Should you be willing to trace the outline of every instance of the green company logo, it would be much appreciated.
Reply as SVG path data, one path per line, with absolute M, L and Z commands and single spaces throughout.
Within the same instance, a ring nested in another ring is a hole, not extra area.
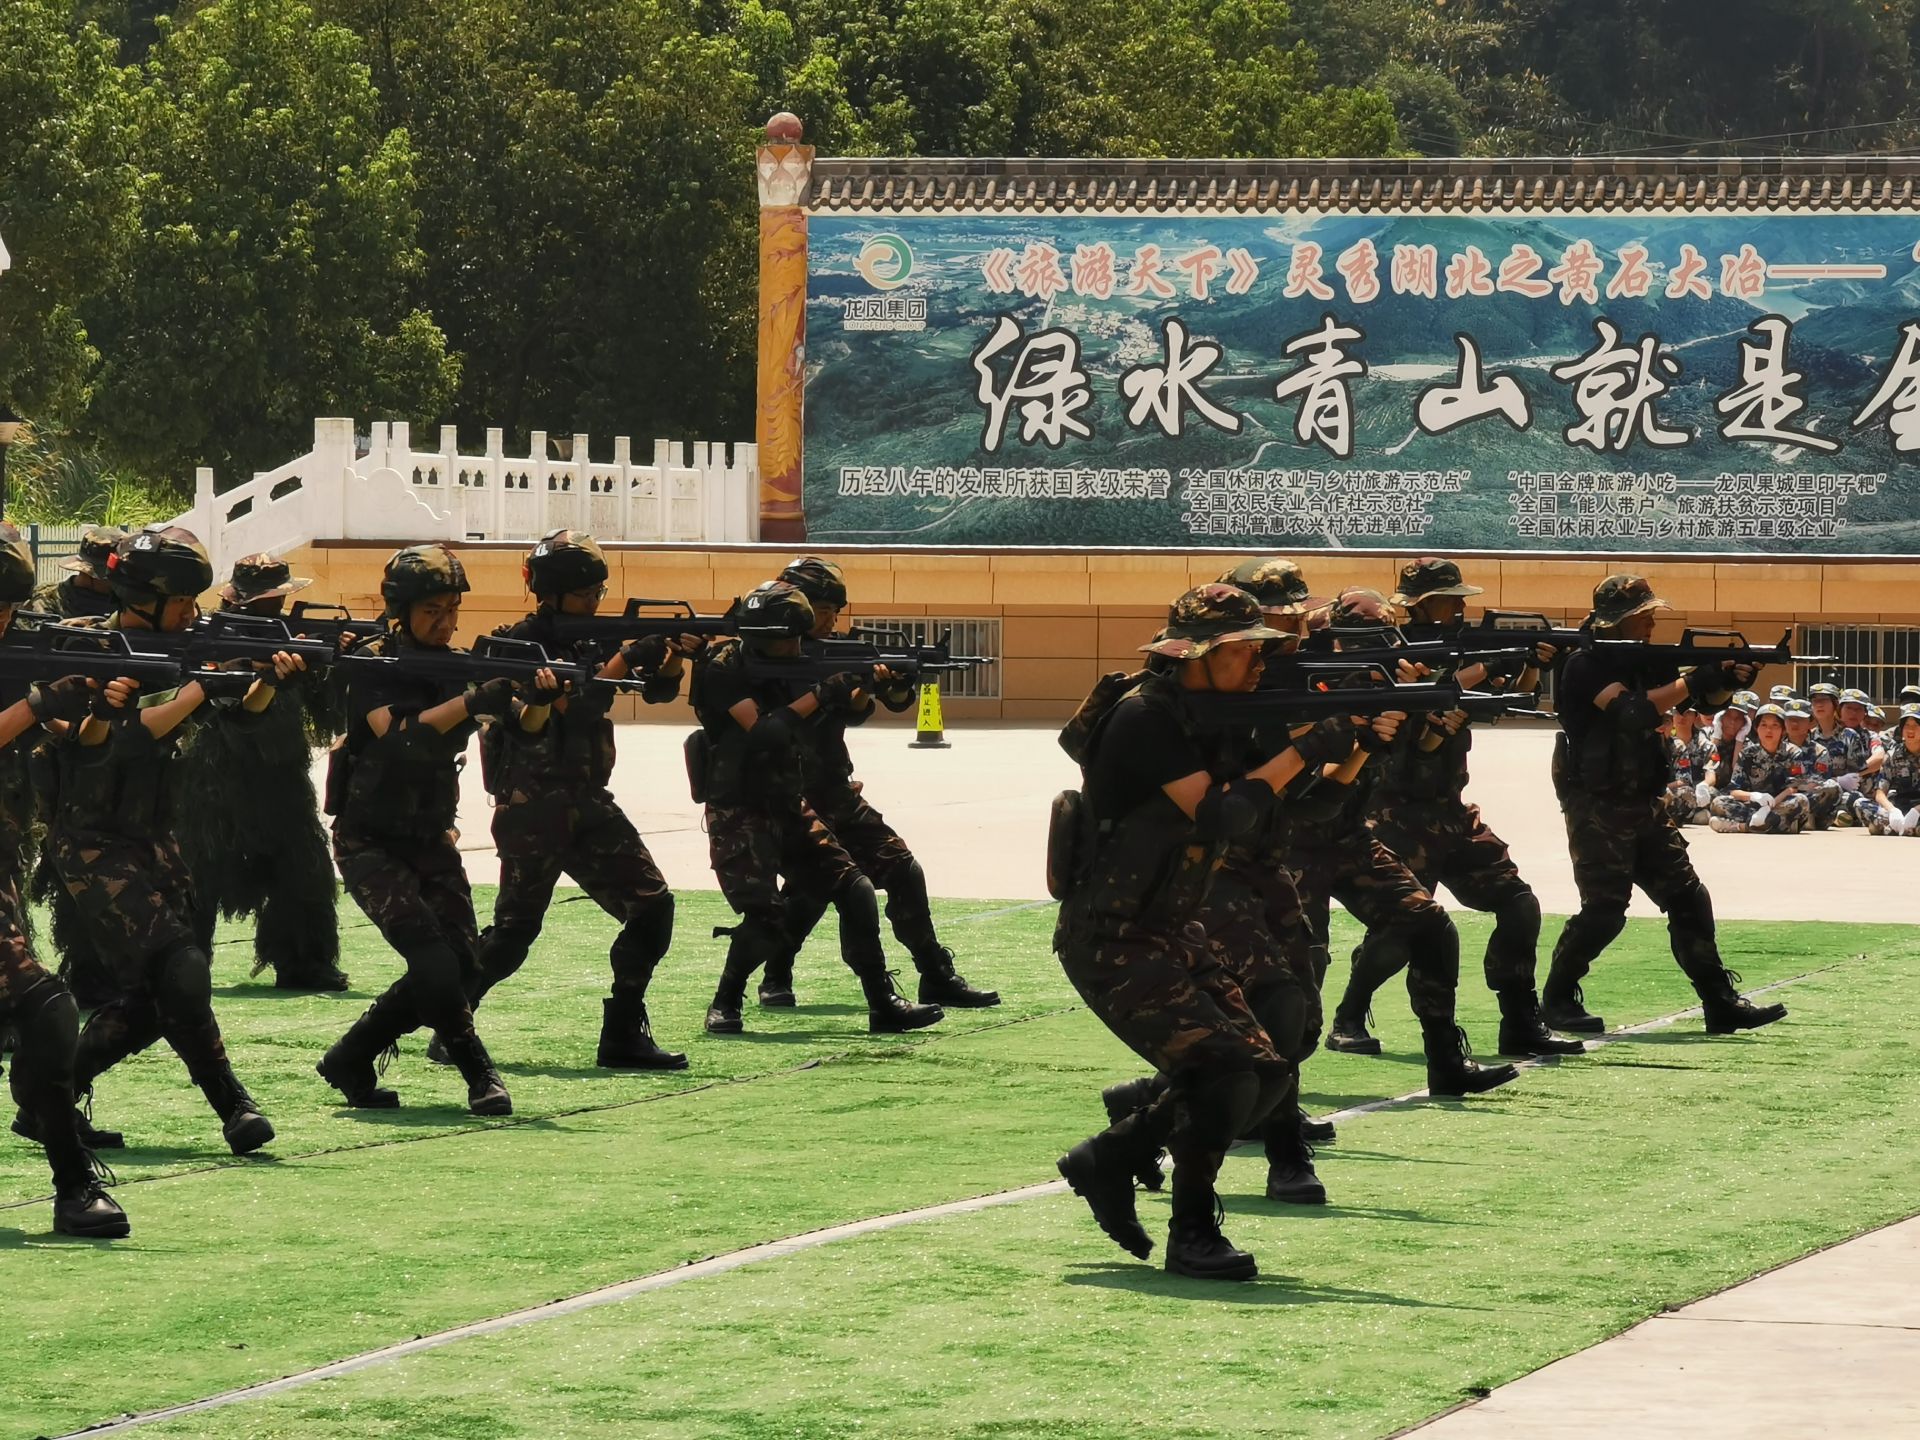
M 899 235 L 884 234 L 873 237 L 866 241 L 855 261 L 855 268 L 868 283 L 878 290 L 891 290 L 904 284 L 912 273 L 914 261 L 911 248 Z

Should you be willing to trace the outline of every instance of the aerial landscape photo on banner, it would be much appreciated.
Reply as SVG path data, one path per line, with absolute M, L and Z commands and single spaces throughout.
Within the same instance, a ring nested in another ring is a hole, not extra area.
M 1920 225 L 1899 214 L 1679 213 L 1191 215 L 1187 214 L 815 215 L 810 224 L 804 500 L 809 534 L 821 541 L 896 545 L 1409 547 L 1488 551 L 1914 555 L 1920 539 Z

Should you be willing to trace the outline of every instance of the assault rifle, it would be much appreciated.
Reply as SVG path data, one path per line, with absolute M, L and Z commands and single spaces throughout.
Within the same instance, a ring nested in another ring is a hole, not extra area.
M 213 668 L 237 661 L 269 665 L 277 652 L 300 656 L 309 671 L 324 672 L 336 659 L 333 645 L 317 640 L 295 638 L 282 619 L 239 612 L 217 611 L 204 615 L 193 624 L 179 631 L 146 630 L 117 632 L 138 643 L 138 651 L 176 659 L 189 669 Z
M 193 677 L 177 659 L 132 650 L 126 632 L 91 627 L 65 626 L 57 623 L 17 633 L 10 629 L 0 647 L 0 682 L 36 684 L 76 675 L 103 684 L 122 677 L 137 682 L 144 691 L 166 691 Z
M 688 601 L 639 598 L 629 598 L 618 615 L 575 616 L 562 614 L 554 616 L 554 633 L 558 643 L 569 646 L 585 644 L 610 652 L 633 640 L 657 636 L 672 639 L 686 633 L 706 639 L 737 634 L 739 629 L 732 608 L 718 616 L 700 615 Z
M 1462 691 L 1459 703 L 1450 708 L 1464 711 L 1473 722 L 1495 721 L 1506 718 L 1557 719 L 1552 713 L 1538 710 L 1538 693 L 1492 693 L 1473 691 Z
M 950 654 L 951 631 L 943 631 L 933 645 L 916 645 L 911 643 L 906 630 L 890 630 L 883 627 L 851 627 L 844 639 L 848 641 L 875 646 L 913 660 L 921 671 L 936 672 L 962 672 L 997 663 L 994 657 Z
M 1716 664 L 1732 664 L 1753 666 L 1838 663 L 1837 657 L 1795 655 L 1790 652 L 1791 627 L 1787 627 L 1776 645 L 1759 648 L 1748 643 L 1742 632 L 1726 629 L 1688 628 L 1677 643 L 1658 643 L 1618 639 L 1595 638 L 1590 645 L 1595 655 L 1643 660 L 1685 667 Z
M 1331 627 L 1313 633 L 1296 653 L 1340 653 L 1391 654 L 1394 659 L 1425 665 L 1435 676 L 1444 676 L 1473 663 L 1492 669 L 1532 662 L 1532 648 L 1507 635 L 1477 634 L 1469 630 L 1423 627 L 1431 632 L 1412 639 L 1409 627 L 1386 625 Z M 1336 641 L 1344 648 L 1335 652 Z
M 1407 684 L 1396 683 L 1378 656 L 1367 663 L 1297 668 L 1279 680 L 1266 676 L 1258 689 L 1245 692 L 1187 692 L 1183 697 L 1189 710 L 1204 729 L 1235 729 L 1278 724 L 1292 725 L 1312 723 L 1325 718 L 1348 716 L 1368 718 L 1395 711 L 1411 716 L 1459 708 L 1464 693 L 1451 680 L 1433 680 Z
M 378 634 L 385 629 L 385 620 L 370 618 L 355 618 L 342 606 L 318 602 L 295 601 L 284 623 L 294 636 L 327 643 L 337 651 L 347 635 L 361 638 Z
M 744 660 L 744 674 L 750 683 L 782 682 L 798 694 L 838 675 L 852 675 L 871 681 L 876 670 L 884 665 L 896 680 L 910 686 L 920 683 L 923 666 L 915 655 L 904 651 L 888 651 L 867 642 L 845 639 L 805 640 L 800 655 L 787 657 L 748 652 Z
M 593 677 L 583 664 L 553 660 L 537 642 L 500 636 L 478 637 L 469 651 L 410 648 L 391 655 L 351 651 L 337 657 L 334 662 L 347 672 L 359 668 L 382 670 L 394 675 L 477 684 L 503 678 L 531 685 L 540 669 L 550 670 L 559 682 L 581 688 Z M 628 682 L 595 682 L 626 687 Z

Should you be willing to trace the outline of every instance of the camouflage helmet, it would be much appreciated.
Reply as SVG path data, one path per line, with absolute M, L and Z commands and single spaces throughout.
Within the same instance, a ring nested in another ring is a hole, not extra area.
M 59 569 L 74 573 L 85 573 L 103 581 L 109 578 L 108 562 L 116 545 L 129 534 L 125 526 L 111 525 L 88 526 L 83 532 L 76 553 L 59 562 Z
M 1809 692 L 1809 699 L 1828 698 L 1838 701 L 1842 693 L 1838 685 L 1827 682 L 1820 682 L 1811 686 Z
M 782 581 L 764 582 L 739 600 L 734 611 L 740 635 L 748 640 L 765 641 L 807 636 L 812 631 L 815 617 L 811 602 L 800 588 Z
M 108 582 L 116 600 L 125 603 L 151 603 L 170 598 L 199 596 L 213 584 L 213 568 L 206 549 L 192 532 L 176 526 L 151 526 L 118 540 L 108 561 Z
M 17 605 L 30 599 L 36 587 L 37 579 L 35 563 L 29 546 L 14 525 L 0 522 L 0 605 Z
M 1287 614 L 1302 614 L 1326 605 L 1326 598 L 1312 596 L 1299 566 L 1291 560 L 1277 557 L 1244 560 L 1220 578 L 1220 583 L 1235 586 L 1253 595 L 1263 610 Z
M 1483 588 L 1465 584 L 1459 567 L 1455 562 L 1438 557 L 1428 556 L 1409 561 L 1399 571 L 1396 592 L 1390 597 L 1393 604 L 1407 608 L 1427 598 L 1440 597 L 1467 597 L 1484 593 Z
M 471 588 L 461 561 L 446 547 L 436 542 L 402 548 L 395 552 L 386 564 L 381 584 L 381 594 L 390 615 L 398 616 L 411 604 L 444 594 L 464 594 Z
M 1740 690 L 1733 694 L 1727 704 L 1727 709 L 1740 711 L 1749 716 L 1753 715 L 1761 705 L 1756 692 L 1749 690 Z
M 1180 596 L 1169 609 L 1167 626 L 1152 640 L 1138 649 L 1142 652 L 1182 661 L 1201 658 L 1219 645 L 1239 641 L 1267 641 L 1288 638 L 1265 624 L 1259 601 L 1251 593 L 1234 585 L 1217 582 L 1197 586 Z
M 1593 591 L 1591 619 L 1594 626 L 1613 627 L 1635 615 L 1651 611 L 1672 608 L 1655 595 L 1650 584 L 1644 577 L 1628 574 L 1606 576 Z
M 843 571 L 835 562 L 818 557 L 809 556 L 794 559 L 779 573 L 778 580 L 800 590 L 814 606 L 840 610 L 847 607 L 848 597 Z
M 1393 602 L 1376 590 L 1362 587 L 1354 587 L 1342 591 L 1331 604 L 1329 615 L 1329 625 L 1338 628 L 1351 627 L 1394 626 L 1400 623 L 1400 614 Z
M 262 553 L 244 557 L 235 561 L 229 581 L 220 590 L 221 599 L 226 603 L 241 604 L 288 595 L 311 585 L 312 579 L 293 577 L 288 563 L 270 554 Z
M 601 585 L 609 578 L 610 570 L 600 546 L 592 535 L 582 530 L 561 528 L 547 532 L 531 550 L 523 563 L 523 577 L 529 591 L 538 597 L 556 596 Z

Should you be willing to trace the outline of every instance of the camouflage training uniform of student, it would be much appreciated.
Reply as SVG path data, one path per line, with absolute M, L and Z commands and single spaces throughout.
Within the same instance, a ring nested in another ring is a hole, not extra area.
M 1473 728 L 1463 721 L 1450 731 L 1441 717 L 1414 717 L 1403 739 L 1367 768 L 1380 767 L 1366 813 L 1372 833 L 1430 895 L 1443 883 L 1459 903 L 1493 915 L 1495 923 L 1482 961 L 1486 985 L 1498 996 L 1502 1017 L 1498 1043 L 1503 1053 L 1528 1055 L 1580 1053 L 1581 1042 L 1557 1039 L 1540 1023 L 1535 971 L 1542 912 L 1533 891 L 1520 874 L 1505 842 L 1484 823 L 1478 806 L 1465 801 Z M 1373 996 L 1412 955 L 1408 947 L 1391 943 L 1374 946 L 1372 932 L 1355 952 L 1350 982 L 1340 1005 L 1343 1033 L 1358 1039 Z M 1481 588 L 1465 584 L 1455 563 L 1432 556 L 1407 563 L 1390 604 L 1407 609 L 1427 600 L 1478 595 Z
M 45 1146 L 55 1188 L 55 1232 L 114 1239 L 129 1233 L 125 1212 L 102 1190 L 88 1142 L 94 1133 L 75 1108 L 75 1058 L 79 1026 L 78 1007 L 64 984 L 37 963 L 23 925 L 25 911 L 19 889 L 20 866 L 34 818 L 29 795 L 19 783 L 0 788 L 0 1029 L 13 1032 L 9 1086 L 18 1110 L 13 1131 Z M 89 691 L 73 680 L 37 687 L 0 687 L 0 713 L 25 700 L 34 720 L 83 716 L 90 707 Z M 0 606 L 11 608 L 25 602 L 33 591 L 34 567 L 30 551 L 13 526 L 0 523 Z M 9 778 L 22 776 L 21 762 L 35 732 L 31 727 L 0 751 L 0 767 Z
M 1734 762 L 1728 792 L 1712 799 L 1710 827 L 1720 833 L 1799 834 L 1813 825 L 1809 798 L 1795 788 L 1814 773 L 1801 749 L 1782 739 L 1775 750 L 1769 752 L 1758 740 L 1749 740 L 1740 750 Z M 1784 721 L 1784 709 L 1771 703 L 1760 708 L 1757 716 Z M 1731 792 L 1743 792 L 1768 799 L 1737 800 Z
M 1884 806 L 1876 799 L 1869 825 L 1871 833 L 1878 835 L 1920 835 L 1920 754 L 1908 749 L 1902 736 L 1910 721 L 1920 727 L 1920 707 L 1905 706 L 1900 724 L 1894 728 L 1895 742 L 1885 750 L 1885 761 L 1875 780 L 1876 794 L 1883 792 L 1888 797 Z
M 1668 738 L 1672 776 L 1665 795 L 1667 812 L 1676 825 L 1705 822 L 1709 813 L 1708 806 L 1700 803 L 1698 796 L 1714 761 L 1715 747 L 1711 736 L 1704 726 L 1696 729 L 1691 739 L 1683 741 L 1677 734 Z
M 1832 824 L 1837 827 L 1868 826 L 1877 816 L 1870 792 L 1872 783 L 1865 772 L 1879 750 L 1875 738 L 1867 731 L 1843 725 L 1836 720 L 1830 728 L 1822 729 L 1817 722 L 1812 735 L 1826 752 L 1829 774 L 1841 792 L 1832 815 Z M 1810 696 L 1829 698 L 1841 702 L 1858 691 L 1841 692 L 1836 686 L 1822 683 L 1811 687 Z
M 868 1004 L 870 1030 L 892 1032 L 921 1028 L 945 1018 L 941 1007 L 911 1004 L 896 990 L 879 933 L 879 907 L 873 886 L 824 822 L 803 804 L 800 754 L 806 717 L 792 708 L 809 697 L 793 695 L 786 680 L 757 681 L 748 675 L 749 647 L 758 655 L 796 646 L 814 625 L 811 603 L 794 586 L 770 581 L 739 602 L 741 635 L 709 644 L 695 662 L 690 696 L 701 730 L 697 742 L 712 867 L 726 900 L 742 921 L 726 931 L 730 946 L 705 1024 L 710 1033 L 740 1034 L 746 981 L 761 967 L 789 953 L 793 943 L 780 886 L 784 878 L 795 906 L 833 905 L 838 912 L 841 958 L 860 980 Z M 835 676 L 811 689 L 812 703 L 822 708 L 847 704 L 853 687 L 848 676 Z M 746 702 L 757 709 L 751 729 L 741 724 L 733 711 Z
M 999 1004 L 998 993 L 974 988 L 955 968 L 953 951 L 940 941 L 932 917 L 926 876 L 907 843 L 867 800 L 854 768 L 846 737 L 848 728 L 865 724 L 880 703 L 898 714 L 915 704 L 916 688 L 896 682 L 849 706 L 822 707 L 803 729 L 802 786 L 806 806 L 824 823 L 877 890 L 886 892 L 886 916 L 897 939 L 910 955 L 919 974 L 917 998 L 923 1003 L 959 1008 L 984 1008 Z M 786 927 L 790 942 L 788 954 L 768 965 L 759 990 L 760 1004 L 776 1007 L 793 1004 L 793 963 L 800 947 L 824 914 L 824 899 L 816 893 L 787 895 Z M 840 567 L 814 556 L 788 564 L 778 579 L 799 589 L 817 609 L 844 610 L 848 597 Z
M 1150 1110 L 1133 1110 L 1062 1157 L 1061 1171 L 1115 1242 L 1144 1259 L 1152 1247 L 1133 1210 L 1132 1176 L 1158 1150 L 1160 1117 L 1174 1116 L 1167 1142 L 1175 1160 L 1168 1265 L 1185 1273 L 1251 1278 L 1254 1262 L 1220 1236 L 1213 1185 L 1226 1151 L 1281 1102 L 1296 1071 L 1260 1026 L 1238 984 L 1211 949 L 1203 923 L 1218 867 L 1230 843 L 1257 828 L 1273 805 L 1272 788 L 1247 778 L 1234 747 L 1196 733 L 1181 684 L 1172 673 L 1152 673 L 1103 710 L 1079 756 L 1084 776 L 1072 869 L 1053 941 L 1064 972 L 1096 1017 L 1169 1082 L 1167 1096 Z M 1211 584 L 1186 593 L 1174 606 L 1165 632 L 1143 649 L 1170 662 L 1204 659 L 1213 648 L 1230 642 L 1276 639 L 1251 595 L 1228 586 Z M 1162 787 L 1203 771 L 1215 780 L 1190 819 Z
M 1788 740 L 1799 747 L 1806 761 L 1807 773 L 1793 787 L 1796 793 L 1803 794 L 1808 800 L 1811 825 L 1815 830 L 1824 830 L 1830 827 L 1845 793 L 1830 773 L 1830 762 L 1827 748 L 1811 728 L 1811 706 L 1808 700 L 1794 696 L 1781 706 L 1787 718 Z M 1795 722 L 1807 722 L 1803 738 L 1794 738 Z
M 1741 996 L 1717 949 L 1711 899 L 1688 860 L 1687 844 L 1663 806 L 1668 754 L 1657 732 L 1661 713 L 1648 694 L 1675 681 L 1675 666 L 1629 653 L 1601 654 L 1586 649 L 1567 658 L 1557 690 L 1561 728 L 1553 758 L 1553 780 L 1565 821 L 1580 909 L 1562 929 L 1543 991 L 1543 1018 L 1555 1029 L 1596 1034 L 1605 1022 L 1584 1008 L 1581 984 L 1596 959 L 1624 928 L 1631 891 L 1637 886 L 1666 913 L 1673 956 L 1704 1002 L 1707 1028 L 1718 1032 L 1764 1024 L 1784 1016 L 1784 1006 L 1755 1007 Z M 1596 586 L 1591 622 L 1602 633 L 1666 606 L 1643 577 L 1616 574 Z M 1731 667 L 1699 666 L 1687 676 L 1687 701 L 1718 703 L 1736 686 Z M 1622 691 L 1602 709 L 1597 699 L 1617 684 Z
M 319 1060 L 316 1070 L 354 1108 L 394 1108 L 400 1096 L 377 1083 L 377 1063 L 407 1034 L 430 1027 L 467 1084 L 469 1110 L 482 1116 L 511 1114 L 511 1099 L 475 1027 L 468 994 L 477 977 L 478 927 L 455 833 L 460 758 L 480 718 L 512 714 L 512 686 L 499 678 L 468 689 L 463 680 L 356 665 L 346 683 L 347 731 L 332 750 L 327 786 L 334 855 L 347 892 L 405 963 L 406 971 Z M 357 643 L 351 654 L 405 660 L 410 653 L 453 654 L 445 644 L 426 644 L 415 634 L 416 610 L 423 604 L 456 602 L 470 588 L 460 560 L 441 545 L 419 545 L 395 552 L 381 581 L 387 616 L 385 632 Z M 460 718 L 442 733 L 422 717 L 464 697 Z M 385 711 L 385 733 L 375 730 L 372 717 Z
M 530 733 L 511 716 L 487 726 L 481 741 L 482 771 L 495 804 L 491 828 L 502 868 L 492 925 L 481 939 L 473 1003 L 522 966 L 540 930 L 562 872 L 621 926 L 608 951 L 613 985 L 605 1000 L 596 1063 L 608 1068 L 685 1069 L 686 1055 L 662 1050 L 653 1038 L 645 999 L 652 977 L 672 943 L 675 899 L 642 837 L 608 788 L 615 762 L 615 732 L 610 710 L 616 692 L 611 684 L 570 692 L 555 700 L 543 728 Z M 542 538 L 525 561 L 526 582 L 540 603 L 536 613 L 496 633 L 539 644 L 552 659 L 572 662 L 586 658 L 559 640 L 556 625 L 565 594 L 603 588 L 610 572 L 597 541 L 583 531 L 558 530 Z M 625 664 L 647 704 L 669 703 L 680 694 L 680 670 L 661 675 L 669 653 L 664 637 L 649 637 L 626 646 Z
M 182 850 L 201 908 L 201 942 L 210 949 L 217 918 L 255 918 L 253 974 L 272 968 L 278 989 L 344 991 L 350 980 L 339 968 L 338 889 L 311 777 L 312 703 L 329 679 L 312 673 L 283 686 L 265 713 L 249 715 L 232 702 L 214 702 L 183 745 L 174 775 L 179 805 L 192 808 L 194 823 L 181 829 Z M 274 615 L 277 602 L 312 582 L 293 577 L 285 561 L 263 553 L 239 559 L 221 593 L 222 611 Z
M 92 1012 L 78 1042 L 74 1084 L 83 1091 L 118 1062 L 165 1037 L 222 1123 L 224 1136 L 234 1153 L 247 1153 L 273 1140 L 273 1129 L 233 1072 L 212 1006 L 211 960 L 202 942 L 191 880 L 180 852 L 167 772 L 190 718 L 160 737 L 143 723 L 141 706 L 165 703 L 174 695 L 149 695 L 109 714 L 102 743 L 86 744 L 74 729 L 50 747 L 58 794 L 46 845 L 95 951 L 111 977 L 114 997 Z M 164 613 L 211 586 L 211 564 L 199 541 L 185 529 L 157 527 L 120 540 L 113 555 L 111 578 L 120 613 L 96 624 L 115 629 L 128 614 L 159 630 Z

